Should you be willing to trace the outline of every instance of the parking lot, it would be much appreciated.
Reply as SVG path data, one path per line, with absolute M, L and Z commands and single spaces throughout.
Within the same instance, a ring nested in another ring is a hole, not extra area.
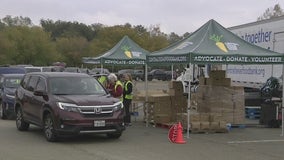
M 95 160 L 146 160 L 144 159 L 153 160 L 191 159 L 198 160 L 210 159 L 213 160 L 237 160 L 241 159 L 246 160 L 279 160 L 284 158 L 284 137 L 280 136 L 281 129 L 261 128 L 254 127 L 246 128 L 234 128 L 228 133 L 200 134 L 190 134 L 189 139 L 185 138 L 187 144 L 176 144 L 169 142 L 167 137 L 168 129 L 149 126 L 145 128 L 145 123 L 138 121 L 134 122 L 132 126 L 127 128 L 121 138 L 117 140 L 109 139 L 102 135 L 93 136 L 87 135 L 62 139 L 61 141 L 54 143 L 47 142 L 44 137 L 42 131 L 38 128 L 32 126 L 28 132 L 20 132 L 16 129 L 14 120 L 0 120 L 0 134 L 1 138 L 0 153 L 0 160 L 13 160 L 17 159 L 28 160 L 53 160 L 57 159 L 66 160 L 74 159 Z
M 284 138 L 281 134 L 281 128 L 268 128 L 252 125 L 240 128 L 233 128 L 227 133 L 215 133 L 189 134 L 189 138 L 186 137 L 186 133 L 182 133 L 187 144 L 177 144 L 171 143 L 168 139 L 168 128 L 149 125 L 147 128 L 143 120 L 143 112 L 139 112 L 138 117 L 132 117 L 133 125 L 127 128 L 119 140 L 109 139 L 104 135 L 83 135 L 75 137 L 64 138 L 58 142 L 52 143 L 46 141 L 41 129 L 33 126 L 27 132 L 20 132 L 16 129 L 15 120 L 0 120 L 0 135 L 1 139 L 0 146 L 0 160 L 13 160 L 17 159 L 26 160 L 56 160 L 54 159 L 67 160 L 79 159 L 88 160 L 158 160 L 186 159 L 201 160 L 207 159 L 214 160 L 256 160 L 279 160 L 284 158 Z M 147 84 L 152 88 L 159 89 L 166 88 L 168 82 L 154 81 Z M 144 82 L 136 82 L 136 88 L 144 88 Z

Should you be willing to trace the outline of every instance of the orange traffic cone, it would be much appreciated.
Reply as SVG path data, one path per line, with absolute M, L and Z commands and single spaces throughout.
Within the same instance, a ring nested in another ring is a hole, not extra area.
M 177 128 L 177 135 L 176 139 L 174 143 L 183 144 L 187 142 L 185 140 L 184 142 L 183 135 L 183 128 L 180 122 L 179 121 Z

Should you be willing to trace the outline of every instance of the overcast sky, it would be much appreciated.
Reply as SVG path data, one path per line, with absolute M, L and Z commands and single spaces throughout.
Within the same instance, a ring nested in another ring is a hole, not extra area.
M 184 34 L 186 32 L 193 32 L 211 19 L 215 20 L 225 27 L 230 27 L 242 24 L 253 22 L 264 13 L 267 8 L 274 7 L 275 4 L 280 4 L 281 8 L 284 9 L 284 0 L 1 0 L 0 5 L 0 19 L 4 18 L 6 15 L 29 17 L 35 25 L 39 25 L 40 19 L 50 19 L 54 21 L 60 20 L 73 22 L 75 21 L 89 25 L 95 23 L 99 23 L 110 26 L 128 23 L 132 25 L 142 25 L 147 28 L 151 25 L 160 25 L 162 32 L 169 33 L 174 32 L 180 35 Z

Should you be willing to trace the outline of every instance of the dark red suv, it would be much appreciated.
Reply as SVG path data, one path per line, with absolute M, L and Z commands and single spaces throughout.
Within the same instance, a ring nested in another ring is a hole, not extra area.
M 119 138 L 125 129 L 123 121 L 123 105 L 118 99 L 111 97 L 108 93 L 97 80 L 87 74 L 79 73 L 55 72 L 36 72 L 26 74 L 22 80 L 20 86 L 16 92 L 16 102 L 15 106 L 16 120 L 16 125 L 18 130 L 23 131 L 28 130 L 30 124 L 33 124 L 43 128 L 47 141 L 55 141 L 62 135 L 72 135 L 88 133 L 103 133 L 112 138 Z

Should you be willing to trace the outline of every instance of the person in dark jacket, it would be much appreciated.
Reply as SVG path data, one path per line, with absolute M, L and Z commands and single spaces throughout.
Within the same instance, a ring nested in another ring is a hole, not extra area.
M 126 126 L 131 126 L 131 120 L 130 107 L 132 102 L 133 94 L 132 95 L 133 86 L 131 74 L 127 73 L 126 72 L 123 76 L 124 81 L 123 94 L 123 104 L 125 109 L 125 113 L 124 122 Z

